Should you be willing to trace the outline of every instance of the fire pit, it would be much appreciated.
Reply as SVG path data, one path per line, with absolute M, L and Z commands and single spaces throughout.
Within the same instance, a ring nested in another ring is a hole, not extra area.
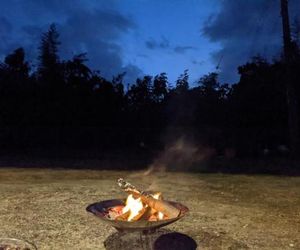
M 184 216 L 188 212 L 188 208 L 181 204 L 176 202 L 164 201 L 180 210 L 180 214 L 176 218 L 164 219 L 156 221 L 143 220 L 131 221 L 126 221 L 116 220 L 110 216 L 110 210 L 116 207 L 125 206 L 125 199 L 121 200 L 122 199 L 113 199 L 111 200 L 107 200 L 92 204 L 87 207 L 87 211 L 92 213 L 102 220 L 106 223 L 116 228 L 119 232 L 130 231 L 142 231 L 145 233 L 150 232 L 158 228 L 165 226 L 174 222 L 178 220 Z
M 135 187 L 122 179 L 118 179 L 118 185 L 130 195 L 125 199 L 117 199 L 107 200 L 91 204 L 85 209 L 89 212 L 101 219 L 106 223 L 114 227 L 120 232 L 139 231 L 145 233 L 154 231 L 158 228 L 168 225 L 182 218 L 189 210 L 187 207 L 177 202 L 163 200 L 161 193 L 155 193 L 140 191 Z

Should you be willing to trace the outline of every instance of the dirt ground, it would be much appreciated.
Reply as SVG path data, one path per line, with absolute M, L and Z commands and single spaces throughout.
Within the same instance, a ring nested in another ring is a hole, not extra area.
M 87 213 L 85 209 L 88 204 L 107 199 L 126 197 L 116 184 L 117 178 L 122 177 L 143 188 L 161 191 L 166 199 L 177 201 L 189 207 L 190 211 L 188 215 L 175 223 L 166 227 L 167 230 L 177 232 L 189 237 L 195 241 L 198 249 L 294 249 L 300 249 L 300 177 L 286 177 L 241 175 L 178 173 L 160 173 L 145 176 L 140 172 L 83 170 L 0 168 L 0 237 L 8 237 L 21 238 L 34 243 L 38 249 L 105 249 L 104 242 L 116 235 L 116 230 L 105 224 L 93 215 Z

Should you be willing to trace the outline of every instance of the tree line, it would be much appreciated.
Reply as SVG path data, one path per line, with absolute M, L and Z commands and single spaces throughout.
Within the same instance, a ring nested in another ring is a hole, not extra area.
M 161 139 L 169 131 L 178 131 L 173 133 L 175 138 L 183 134 L 191 134 L 197 143 L 215 148 L 220 154 L 230 147 L 241 156 L 251 156 L 259 154 L 265 148 L 274 148 L 280 145 L 288 145 L 288 118 L 286 92 L 286 79 L 284 63 L 282 58 L 269 62 L 258 55 L 245 64 L 237 68 L 241 78 L 236 84 L 221 84 L 218 79 L 218 72 L 212 72 L 203 76 L 191 87 L 188 70 L 184 71 L 172 85 L 169 81 L 167 73 L 163 72 L 155 76 L 146 75 L 132 83 L 125 89 L 123 79 L 127 72 L 122 72 L 109 80 L 101 76 L 100 72 L 91 70 L 85 63 L 88 59 L 85 53 L 79 54 L 68 60 L 60 60 L 58 53 L 60 43 L 59 34 L 54 24 L 47 31 L 42 35 L 39 48 L 38 64 L 35 68 L 25 60 L 25 52 L 23 48 L 18 48 L 6 57 L 0 64 L 0 144 L 1 148 L 44 147 L 98 147 L 106 149 L 138 147 L 157 148 L 162 147 L 164 143 Z M 293 82 L 299 82 L 300 74 L 299 45 L 294 41 L 295 48 L 294 53 L 296 59 L 290 72 Z M 299 86 L 295 86 L 299 97 Z

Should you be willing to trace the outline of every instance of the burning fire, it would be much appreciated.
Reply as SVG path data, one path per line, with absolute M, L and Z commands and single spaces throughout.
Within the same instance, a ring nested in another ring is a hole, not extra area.
M 155 221 L 164 219 L 164 214 L 150 207 L 142 201 L 141 197 L 136 198 L 131 194 L 127 196 L 125 208 L 124 206 L 123 208 L 121 217 L 123 215 L 125 216 L 127 221 L 136 221 L 140 219 L 146 219 L 150 221 Z M 152 195 L 154 199 L 161 199 L 161 193 L 157 193 Z
M 162 220 L 164 218 L 164 214 L 163 213 L 158 211 L 157 214 L 158 220 Z M 157 199 L 161 200 L 162 198 L 162 197 L 161 193 L 157 193 L 152 196 L 156 199 Z
M 124 191 L 129 193 L 129 194 L 126 200 L 125 206 L 118 206 L 110 208 L 108 213 L 108 217 L 115 220 L 130 221 L 130 222 L 140 220 L 155 221 L 179 217 L 181 211 L 162 199 L 162 193 L 154 193 L 144 192 L 139 190 L 134 186 L 128 182 L 121 178 L 118 179 L 118 184 Z
M 132 194 L 130 194 L 127 198 L 126 202 L 126 206 L 122 209 L 122 213 L 124 214 L 128 212 L 129 212 L 129 215 L 127 219 L 129 221 L 131 221 L 138 216 L 139 216 L 144 208 L 144 206 L 142 202 L 140 197 L 136 199 L 134 198 Z
M 169 218 L 161 212 L 156 210 L 143 202 L 141 197 L 139 197 L 135 198 L 133 194 L 129 194 L 127 198 L 124 206 L 111 208 L 110 215 L 110 217 L 115 219 L 116 220 L 131 221 L 129 222 L 140 220 L 156 221 L 161 220 Z M 162 200 L 162 198 L 161 193 L 156 193 L 152 195 L 152 197 L 157 200 Z

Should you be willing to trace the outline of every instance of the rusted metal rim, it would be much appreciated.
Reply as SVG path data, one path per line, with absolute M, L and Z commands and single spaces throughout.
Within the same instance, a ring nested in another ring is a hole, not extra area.
M 140 220 L 132 222 L 124 221 L 118 221 L 107 218 L 109 208 L 115 207 L 116 206 L 125 205 L 125 199 L 113 199 L 111 200 L 106 200 L 91 204 L 86 208 L 87 211 L 93 214 L 104 221 L 105 223 L 109 224 L 114 227 L 119 231 L 150 231 L 165 226 L 174 222 L 180 219 L 187 214 L 189 210 L 187 207 L 177 202 L 167 201 L 169 203 L 180 210 L 180 214 L 178 217 L 164 220 L 156 221 L 152 221 Z

